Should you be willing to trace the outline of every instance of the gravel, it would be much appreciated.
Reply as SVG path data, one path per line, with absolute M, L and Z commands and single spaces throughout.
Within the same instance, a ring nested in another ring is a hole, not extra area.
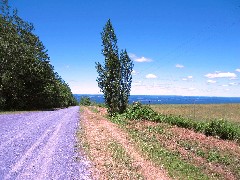
M 78 128 L 79 116 L 79 106 L 53 111 L 34 112 L 17 114 L 8 114 L 0 115 L 0 180 L 15 179 L 58 179 L 91 179 L 91 175 L 90 170 L 91 164 L 76 148 L 77 143 L 76 140 L 76 132 Z

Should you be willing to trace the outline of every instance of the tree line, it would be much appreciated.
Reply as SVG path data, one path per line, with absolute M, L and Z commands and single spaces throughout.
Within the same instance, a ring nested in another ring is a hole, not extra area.
M 12 11 L 8 4 L 8 0 L 1 0 L 0 19 L 0 110 L 35 109 L 45 109 L 50 108 L 65 107 L 73 105 L 76 105 L 76 101 L 67 83 L 60 77 L 58 73 L 54 71 L 54 67 L 50 63 L 50 58 L 45 47 L 37 35 L 34 34 L 34 25 L 25 21 L 20 17 L 19 17 L 16 9 Z

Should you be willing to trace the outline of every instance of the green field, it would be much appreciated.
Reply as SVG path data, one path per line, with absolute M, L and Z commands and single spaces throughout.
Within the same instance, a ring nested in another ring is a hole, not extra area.
M 231 121 L 240 123 L 240 104 L 192 104 L 184 105 L 180 104 L 182 105 L 151 105 L 152 109 L 159 113 L 166 114 L 170 114 L 180 116 L 178 115 L 188 118 L 196 120 L 202 120 L 219 119 L 223 119 Z

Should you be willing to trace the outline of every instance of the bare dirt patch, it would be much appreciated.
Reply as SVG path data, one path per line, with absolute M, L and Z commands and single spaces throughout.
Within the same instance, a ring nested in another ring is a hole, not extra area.
M 240 148 L 239 144 L 233 141 L 222 140 L 217 137 L 212 137 L 183 128 L 181 128 L 164 123 L 158 123 L 149 121 L 139 120 L 111 119 L 113 120 L 106 119 L 106 109 L 97 107 L 83 107 L 82 118 L 82 124 L 84 128 L 86 142 L 88 143 L 88 150 L 89 156 L 95 164 L 94 172 L 96 179 L 169 179 L 170 176 L 175 179 L 186 179 L 190 178 L 203 179 L 240 179 Z
M 150 161 L 145 159 L 142 155 L 137 149 L 134 144 L 129 137 L 127 133 L 116 125 L 105 118 L 106 112 L 105 108 L 99 108 L 95 109 L 90 107 L 82 107 L 81 118 L 81 124 L 84 130 L 84 138 L 87 143 L 87 152 L 90 158 L 93 162 L 95 167 L 93 170 L 95 178 L 98 179 L 170 179 L 167 174 L 165 170 L 156 166 Z M 114 145 L 114 153 L 113 150 L 112 145 Z
M 181 153 L 185 158 L 191 159 L 193 163 L 199 166 L 206 166 L 205 172 L 210 174 L 211 173 L 215 173 L 219 174 L 226 179 L 231 179 L 231 180 L 239 178 L 239 173 L 234 172 L 236 167 L 236 165 L 233 169 L 234 164 L 231 164 L 240 160 L 240 148 L 238 144 L 232 141 L 224 140 L 209 136 L 199 133 L 197 133 L 191 130 L 177 127 L 174 127 L 169 130 L 174 134 L 174 140 L 169 147 L 174 147 L 174 149 Z M 234 162 L 231 162 L 231 159 L 235 159 Z
M 133 121 L 129 127 L 129 128 L 136 129 L 142 132 L 145 132 L 149 137 L 154 135 L 157 139 L 160 144 L 167 149 L 172 152 L 178 153 L 182 160 L 190 163 L 197 167 L 202 167 L 204 173 L 208 175 L 212 179 L 222 179 L 240 179 L 240 149 L 239 144 L 233 141 L 229 141 L 220 139 L 216 137 L 209 136 L 199 133 L 193 131 L 188 129 L 167 125 L 169 124 L 151 122 L 147 121 Z M 155 129 L 155 131 L 149 131 L 149 129 Z

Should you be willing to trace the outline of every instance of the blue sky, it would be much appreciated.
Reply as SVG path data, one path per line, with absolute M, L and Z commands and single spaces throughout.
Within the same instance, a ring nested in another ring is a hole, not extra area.
M 40 38 L 48 50 L 51 62 L 55 69 L 69 85 L 73 93 L 80 94 L 96 94 L 100 93 L 96 80 L 97 75 L 95 65 L 97 61 L 103 63 L 104 59 L 101 53 L 101 38 L 100 34 L 106 22 L 110 18 L 114 27 L 118 40 L 119 49 L 126 49 L 134 62 L 133 81 L 131 94 L 168 95 L 222 96 L 240 96 L 240 0 L 234 0 L 121 0 L 116 1 L 108 0 L 73 0 L 69 1 L 63 0 L 26 0 L 16 1 L 10 0 L 10 5 L 18 10 L 20 15 L 23 19 L 33 23 L 36 28 L 35 32 Z

